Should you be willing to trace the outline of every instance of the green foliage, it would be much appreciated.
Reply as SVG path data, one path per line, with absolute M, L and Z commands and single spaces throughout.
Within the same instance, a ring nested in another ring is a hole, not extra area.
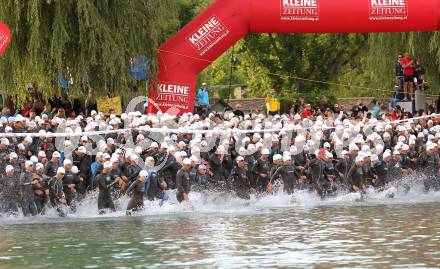
M 249 97 L 264 97 L 270 88 L 277 88 L 283 98 L 305 97 L 312 102 L 319 99 L 323 96 L 346 97 L 370 96 L 377 97 L 391 97 L 396 80 L 394 72 L 395 62 L 398 54 L 406 51 L 422 59 L 426 73 L 426 77 L 434 89 L 438 89 L 440 78 L 436 75 L 440 68 L 440 34 L 436 32 L 422 32 L 418 33 L 349 34 L 291 35 L 276 35 L 272 34 L 250 35 L 236 45 L 234 77 L 234 83 L 249 85 Z M 229 50 L 202 74 L 203 79 L 212 84 L 225 81 L 229 76 L 229 65 L 225 60 L 230 54 Z
M 264 97 L 270 88 L 275 88 L 279 90 L 282 97 L 287 98 L 302 96 L 319 97 L 321 92 L 328 89 L 328 85 L 295 79 L 292 77 L 297 77 L 328 82 L 340 68 L 345 65 L 358 54 L 367 39 L 366 35 L 283 35 L 263 34 L 261 35 L 250 35 L 236 45 L 236 57 L 234 75 L 234 82 L 248 85 L 250 90 L 249 95 L 253 97 Z M 225 63 L 225 54 L 202 74 L 212 84 L 230 77 Z M 212 79 L 209 74 L 214 75 Z M 230 50 L 226 55 L 231 54 Z
M 69 89 L 69 97 L 85 97 L 90 87 L 94 96 L 126 94 L 131 78 L 129 71 L 129 59 L 137 54 L 146 54 L 155 64 L 157 47 L 178 29 L 179 22 L 175 0 L 132 0 L 128 1 L 106 0 L 48 0 L 44 1 L 24 0 L 4 0 L 0 6 L 0 18 L 11 28 L 12 38 L 11 44 L 0 62 L 0 90 L 17 97 L 22 103 L 26 97 L 25 84 L 36 81 L 46 97 L 57 94 L 60 88 L 57 81 L 59 73 L 72 78 L 74 82 Z M 154 63 L 150 71 L 154 75 L 157 69 Z M 91 78 L 90 83 L 86 79 L 89 73 Z
M 195 17 L 205 9 L 212 1 L 213 0 L 178 0 L 177 3 L 179 12 L 180 28 L 182 28 L 187 24 Z
M 46 98 L 61 93 L 57 78 L 61 74 L 73 79 L 74 83 L 69 89 L 69 96 L 85 98 L 90 90 L 95 97 L 109 95 L 126 95 L 132 82 L 129 70 L 129 59 L 137 54 L 144 54 L 151 59 L 150 77 L 154 77 L 157 71 L 156 51 L 159 45 L 189 22 L 210 4 L 213 0 L 132 0 L 128 1 L 108 0 L 3 0 L 0 6 L 0 19 L 11 27 L 12 42 L 0 62 L 0 90 L 16 97 L 22 104 L 27 96 L 25 84 L 36 81 Z M 422 58 L 427 73 L 426 78 L 436 90 L 440 84 L 440 77 L 436 75 L 440 70 L 440 33 L 423 32 L 417 33 L 354 34 L 288 35 L 263 34 L 246 36 L 217 60 L 199 76 L 199 82 L 206 81 L 211 85 L 222 85 L 215 90 L 220 97 L 226 98 L 230 96 L 230 85 L 248 85 L 247 97 L 264 97 L 271 88 L 278 89 L 282 98 L 287 100 L 297 97 L 305 97 L 312 102 L 324 95 L 342 97 L 365 96 L 390 96 L 394 85 L 394 65 L 397 54 L 407 51 Z

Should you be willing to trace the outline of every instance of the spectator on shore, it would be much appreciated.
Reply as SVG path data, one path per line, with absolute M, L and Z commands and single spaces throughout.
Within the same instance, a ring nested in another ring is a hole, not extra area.
M 1 117 L 5 117 L 6 119 L 10 117 L 11 116 L 11 112 L 9 107 L 4 107 L 2 110 Z
M 301 100 L 299 99 L 297 99 L 294 104 L 293 109 L 293 113 L 296 114 L 301 112 L 299 111 L 301 111 L 303 107 L 302 106 Z
M 402 111 L 400 106 L 398 104 L 393 110 L 391 113 L 392 120 L 396 120 L 400 119 L 402 115 Z
M 358 100 L 357 103 L 358 110 L 363 113 L 365 113 L 369 111 L 369 109 L 363 104 L 362 100 Z
M 43 114 L 47 115 L 50 120 L 53 116 L 52 111 L 52 107 L 50 103 L 46 103 L 44 106 L 44 108 L 42 112 L 42 114 Z
M 29 100 L 26 104 L 22 109 L 20 112 L 21 115 L 25 117 L 27 117 L 29 114 L 31 107 L 32 109 L 33 104 L 32 100 Z
M 407 101 L 412 99 L 414 92 L 414 85 L 413 87 L 414 79 L 414 62 L 411 58 L 410 54 L 409 53 L 405 53 L 405 58 L 400 61 L 401 65 L 404 70 L 403 72 L 404 76 L 404 97 L 403 101 Z M 408 84 L 410 90 L 410 94 L 408 97 Z
M 203 82 L 201 87 L 197 92 L 198 112 L 201 116 L 207 116 L 209 113 L 209 99 L 208 86 L 206 82 Z
M 425 71 L 422 65 L 422 62 L 420 58 L 417 58 L 416 61 L 414 68 L 414 83 L 416 84 L 416 88 L 424 91 L 427 86 L 427 82 L 425 80 Z
M 301 116 L 302 119 L 307 118 L 313 115 L 313 111 L 311 106 L 310 104 L 306 104 L 305 107 L 305 108 L 302 113 Z
M 244 118 L 244 115 L 245 117 L 243 110 L 242 112 L 242 108 L 241 104 L 237 104 L 234 111 L 233 112 L 235 116 L 240 116 Z
M 329 107 L 329 105 L 330 101 L 328 97 L 324 96 L 321 100 L 318 105 L 321 112 L 324 113 Z
M 267 112 L 268 115 L 272 115 L 272 116 L 276 115 L 280 113 L 280 98 L 275 89 L 271 89 L 268 95 L 265 100 L 266 104 Z
M 403 68 L 401 64 L 401 61 L 403 58 L 401 54 L 400 55 L 399 53 L 398 58 L 395 64 L 395 74 L 397 83 L 396 88 L 397 86 L 397 93 L 396 98 L 400 100 L 403 99 L 402 92 L 403 94 L 404 80 L 404 72 Z
M 374 116 L 378 116 L 379 115 L 381 111 L 381 107 L 379 102 L 375 99 L 372 101 L 373 107 L 371 111 Z

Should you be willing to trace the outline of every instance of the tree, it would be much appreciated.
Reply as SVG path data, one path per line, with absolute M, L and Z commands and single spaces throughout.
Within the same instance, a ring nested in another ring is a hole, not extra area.
M 271 34 L 249 35 L 237 44 L 235 48 L 235 55 L 234 84 L 247 84 L 250 89 L 249 97 L 263 97 L 270 88 L 274 87 L 280 90 L 284 98 L 305 97 L 311 101 L 319 99 L 324 95 L 339 97 L 371 96 L 376 97 L 391 97 L 396 81 L 394 71 L 395 62 L 399 53 L 409 52 L 415 57 L 420 57 L 426 70 L 426 77 L 435 90 L 440 85 L 440 77 L 436 75 L 440 68 L 440 34 L 432 32 L 414 33 L 349 34 L 339 34 L 279 35 Z M 211 84 L 226 81 L 229 76 L 229 64 L 226 64 L 231 51 L 229 50 L 202 73 L 203 80 Z
M 11 95 L 18 96 L 19 101 L 23 101 L 27 97 L 25 84 L 36 81 L 46 98 L 59 92 L 58 77 L 62 75 L 74 82 L 69 88 L 69 97 L 84 97 L 90 88 L 94 96 L 117 95 L 126 93 L 131 80 L 129 69 L 130 58 L 139 54 L 146 55 L 153 62 L 149 72 L 154 75 L 156 71 L 156 55 L 158 46 L 178 29 L 179 22 L 175 0 L 132 0 L 128 1 L 108 0 L 49 0 L 45 1 L 23 0 L 4 0 L 0 6 L 0 17 L 11 29 L 12 41 L 0 63 L 0 89 Z

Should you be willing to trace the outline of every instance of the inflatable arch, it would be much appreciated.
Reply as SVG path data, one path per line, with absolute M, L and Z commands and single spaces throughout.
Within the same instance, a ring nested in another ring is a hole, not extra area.
M 149 105 L 149 112 L 154 113 L 159 108 L 163 111 L 173 114 L 193 111 L 197 75 L 235 43 L 249 33 L 346 33 L 431 31 L 440 29 L 440 0 L 217 0 L 158 49 L 158 64 L 159 68 L 158 77 L 150 97 L 158 106 Z

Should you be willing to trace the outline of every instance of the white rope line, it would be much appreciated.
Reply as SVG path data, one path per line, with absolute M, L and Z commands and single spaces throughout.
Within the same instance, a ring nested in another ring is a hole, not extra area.
M 275 133 L 283 131 L 288 132 L 299 130 L 327 130 L 336 129 L 338 126 L 323 126 L 319 127 L 315 126 L 309 127 L 289 128 L 273 129 L 249 130 L 241 129 L 219 130 L 197 130 L 181 127 L 177 129 L 159 128 L 147 128 L 141 126 L 141 127 L 112 130 L 87 132 L 67 133 L 0 133 L 0 138 L 25 137 L 77 137 L 84 136 L 103 135 L 116 133 L 120 134 L 129 133 L 136 130 L 154 133 L 162 133 L 185 134 L 207 134 L 207 133 L 220 135 L 241 134 L 264 133 Z M 373 124 L 368 124 L 362 126 L 365 128 L 386 125 L 398 124 L 404 122 L 412 121 L 421 119 L 432 118 L 440 116 L 440 114 L 433 114 L 406 119 L 387 122 L 380 122 Z

